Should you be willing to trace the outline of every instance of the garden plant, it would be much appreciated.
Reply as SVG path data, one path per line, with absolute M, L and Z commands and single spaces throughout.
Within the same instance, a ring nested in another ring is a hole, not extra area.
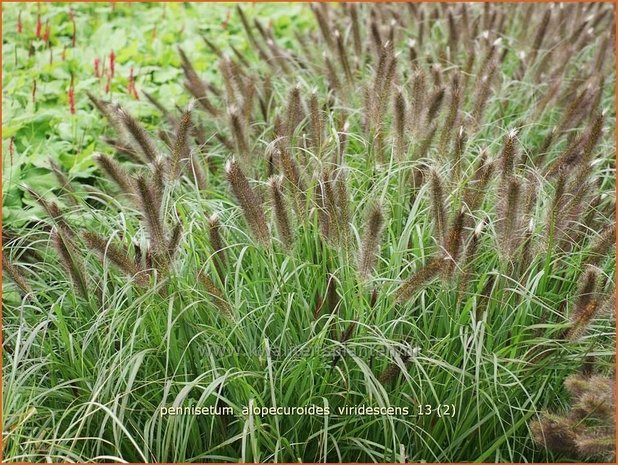
M 613 4 L 494 4 L 490 3 L 243 5 L 3 5 L 3 299 L 3 452 L 5 461 L 100 462 L 451 462 L 614 461 L 615 244 L 615 52 Z M 89 57 L 89 50 L 102 50 L 115 22 L 127 31 L 133 23 L 142 37 Z

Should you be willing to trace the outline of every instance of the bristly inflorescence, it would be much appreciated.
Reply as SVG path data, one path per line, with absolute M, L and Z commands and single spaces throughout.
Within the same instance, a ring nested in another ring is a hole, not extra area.
M 196 297 L 213 314 L 225 317 L 216 324 L 276 324 L 282 304 L 286 306 L 285 322 L 348 350 L 359 339 L 392 330 L 385 338 L 403 340 L 423 322 L 436 323 L 426 335 L 457 328 L 457 339 L 465 340 L 465 355 L 484 350 L 480 333 L 512 352 L 492 352 L 492 362 L 517 363 L 517 370 L 533 370 L 565 347 L 572 359 L 583 350 L 596 350 L 597 323 L 609 306 L 613 278 L 612 247 L 615 241 L 612 118 L 607 101 L 615 78 L 603 45 L 611 44 L 613 11 L 604 4 L 571 5 L 567 15 L 555 7 L 539 5 L 406 4 L 324 4 L 308 6 L 309 28 L 293 28 L 290 38 L 273 23 L 253 18 L 238 5 L 235 14 L 246 37 L 246 46 L 226 45 L 215 37 L 195 38 L 216 62 L 207 80 L 195 63 L 199 50 L 177 49 L 188 99 L 171 104 L 153 89 L 144 96 L 161 116 L 159 126 L 139 117 L 141 108 L 104 100 L 90 92 L 89 99 L 116 133 L 102 136 L 94 161 L 103 177 L 89 190 L 111 200 L 100 209 L 75 179 L 53 162 L 50 167 L 59 184 L 56 198 L 37 192 L 37 185 L 23 190 L 45 215 L 40 227 L 51 245 L 53 264 L 71 285 L 69 292 L 83 304 L 98 305 L 90 294 L 123 283 L 141 299 L 150 291 L 172 308 L 176 298 Z M 602 458 L 611 457 L 606 433 L 578 427 L 569 415 L 544 414 L 531 428 L 536 440 L 552 450 Z M 375 379 L 388 386 L 414 367 L 410 356 L 397 354 L 384 363 L 372 359 L 363 375 L 377 369 Z M 38 283 L 20 262 L 20 253 L 3 254 L 3 267 L 21 295 L 36 295 Z M 591 411 L 591 388 L 607 389 L 607 378 L 569 379 L 576 415 Z M 343 381 L 348 368 L 343 351 L 328 366 Z M 532 343 L 542 356 L 530 357 Z M 262 321 L 261 309 L 272 312 Z

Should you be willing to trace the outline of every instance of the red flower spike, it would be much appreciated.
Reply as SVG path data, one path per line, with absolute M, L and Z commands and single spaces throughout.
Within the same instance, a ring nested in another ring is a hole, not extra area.
M 41 37 L 42 27 L 41 19 L 40 14 L 38 14 L 35 28 L 35 35 L 37 39 Z
M 113 49 L 110 53 L 109 57 L 110 67 L 111 78 L 113 78 L 115 74 L 115 59 L 116 57 L 114 52 Z
M 129 95 L 131 95 L 134 99 L 139 100 L 139 96 L 137 92 L 135 84 L 135 80 L 133 72 L 133 66 L 132 68 L 131 66 L 128 80 L 128 84 L 127 88 Z
M 48 44 L 49 44 L 50 32 L 50 28 L 49 21 L 47 21 L 43 38 L 44 42 L 45 42 Z
M 14 137 L 11 137 L 9 141 L 9 152 L 11 165 L 13 164 L 13 160 L 15 152 L 14 141 Z
M 71 114 L 75 114 L 76 113 L 75 104 L 74 83 L 74 78 L 72 75 L 68 92 L 68 97 L 69 109 Z
M 72 14 L 71 15 L 71 19 L 73 27 L 72 38 L 72 47 L 74 48 L 76 45 L 76 23 L 74 18 Z

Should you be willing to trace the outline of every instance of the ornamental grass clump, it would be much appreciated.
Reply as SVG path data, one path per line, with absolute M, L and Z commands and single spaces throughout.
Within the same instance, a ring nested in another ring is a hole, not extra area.
M 615 413 L 615 377 L 601 374 L 585 374 L 580 373 L 569 376 L 564 383 L 571 397 L 571 406 L 565 413 L 554 413 L 544 412 L 539 420 L 531 424 L 531 428 L 535 441 L 554 452 L 559 456 L 568 457 L 578 457 L 582 460 L 596 460 L 606 462 L 615 462 L 615 436 L 616 432 Z
M 592 389 L 608 391 L 615 339 L 614 315 L 610 310 L 615 284 L 614 60 L 602 45 L 611 44 L 614 10 L 609 4 L 322 4 L 295 6 L 294 15 L 265 18 L 239 6 L 229 10 L 230 41 L 206 28 L 191 36 L 189 21 L 178 52 L 179 93 L 169 96 L 155 66 L 142 101 L 90 89 L 88 105 L 99 112 L 107 129 L 93 139 L 92 178 L 73 176 L 61 165 L 50 165 L 57 186 L 31 185 L 22 188 L 27 222 L 3 229 L 4 420 L 4 453 L 8 460 L 60 461 L 197 462 L 220 461 L 391 462 L 546 461 L 611 459 L 608 406 L 588 427 Z M 329 406 L 331 415 L 254 416 L 243 407 L 313 406 Z M 410 415 L 340 415 L 338 407 L 409 407 Z M 171 407 L 229 407 L 224 415 L 165 415 Z M 593 353 L 600 373 L 580 379 L 574 372 Z M 284 6 L 258 5 L 256 11 L 276 11 Z M 573 409 L 564 415 L 557 413 L 570 401 Z M 118 52 L 119 67 L 131 59 Z

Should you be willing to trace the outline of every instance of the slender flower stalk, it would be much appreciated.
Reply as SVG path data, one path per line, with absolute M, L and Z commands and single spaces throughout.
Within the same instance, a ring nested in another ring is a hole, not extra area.
M 445 93 L 445 88 L 440 86 L 432 96 L 430 101 L 425 120 L 427 124 L 435 123 L 435 119 L 438 115 L 441 108 Z
M 513 130 L 509 132 L 505 138 L 502 150 L 501 159 L 501 176 L 503 180 L 508 177 L 512 175 L 514 167 L 516 154 L 515 151 L 515 139 L 517 132 Z
M 415 159 L 421 159 L 427 156 L 428 153 L 437 131 L 437 125 L 435 122 L 430 124 L 428 129 L 418 148 L 417 152 L 415 155 Z
M 315 16 L 321 33 L 324 40 L 329 48 L 333 48 L 335 44 L 331 34 L 331 26 L 327 20 L 323 9 L 322 5 L 318 4 L 312 4 L 311 9 Z
M 589 163 L 592 158 L 593 150 L 597 144 L 601 137 L 603 130 L 604 116 L 601 112 L 594 117 L 594 118 L 591 126 L 588 131 L 581 158 L 581 162 L 585 165 Z
M 53 201 L 49 201 L 45 199 L 32 189 L 24 185 L 24 188 L 41 206 L 59 229 L 69 237 L 73 237 L 75 234 L 73 230 L 66 220 L 64 215 L 57 203 Z
M 321 181 L 325 209 L 328 216 L 328 221 L 331 226 L 331 237 L 328 238 L 334 242 L 341 242 L 341 234 L 340 215 L 338 207 L 338 200 L 335 193 L 335 184 L 332 173 L 329 169 L 325 168 L 322 172 Z
M 352 34 L 354 50 L 356 55 L 356 58 L 360 60 L 362 52 L 362 42 L 360 29 L 360 25 L 358 17 L 358 9 L 356 4 L 351 3 L 349 7 L 351 22 Z
M 473 117 L 477 126 L 481 124 L 490 94 L 493 81 L 497 68 L 495 61 L 489 64 L 487 73 L 482 77 L 478 85 L 474 104 Z
M 546 35 L 548 27 L 551 17 L 551 9 L 547 8 L 545 12 L 538 27 L 537 28 L 537 32 L 535 36 L 532 44 L 531 51 L 528 62 L 530 66 L 534 64 L 538 53 L 542 45 Z
M 327 72 L 327 78 L 331 89 L 336 92 L 339 92 L 341 89 L 340 78 L 339 80 L 338 74 L 331 60 L 325 51 L 323 57 Z
M 446 151 L 447 145 L 450 140 L 456 121 L 458 118 L 461 96 L 461 92 L 459 74 L 455 74 L 450 89 L 450 97 L 449 110 L 441 133 L 439 145 L 440 153 L 444 153 Z
M 401 372 L 401 366 L 397 363 L 390 363 L 387 367 L 379 376 L 380 383 L 384 385 L 389 383 L 396 379 L 397 375 Z M 407 364 L 411 358 L 410 355 L 405 354 L 401 356 L 402 363 Z

